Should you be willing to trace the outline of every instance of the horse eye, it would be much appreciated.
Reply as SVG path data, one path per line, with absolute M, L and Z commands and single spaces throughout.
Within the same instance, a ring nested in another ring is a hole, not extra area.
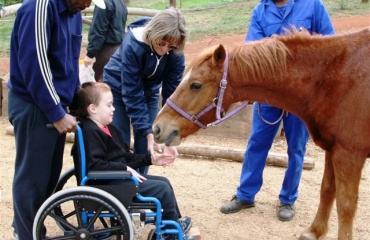
M 198 90 L 203 86 L 201 84 L 197 83 L 192 83 L 190 87 L 192 90 Z

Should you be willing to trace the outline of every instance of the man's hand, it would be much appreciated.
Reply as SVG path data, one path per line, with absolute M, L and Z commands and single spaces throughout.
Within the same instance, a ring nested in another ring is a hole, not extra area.
M 90 64 L 91 65 L 95 62 L 95 58 L 91 58 L 86 55 L 84 59 L 84 64 L 87 68 Z
M 76 130 L 77 122 L 75 117 L 69 114 L 65 114 L 65 116 L 59 120 L 53 123 L 54 127 L 57 129 L 60 134 L 64 134 L 68 132 L 73 132 Z

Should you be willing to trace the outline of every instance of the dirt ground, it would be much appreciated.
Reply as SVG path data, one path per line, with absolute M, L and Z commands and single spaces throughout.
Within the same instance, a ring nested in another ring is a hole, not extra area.
M 245 240 L 249 239 L 268 240 L 278 240 L 297 239 L 302 231 L 309 226 L 315 215 L 319 201 L 319 192 L 324 164 L 324 152 L 309 141 L 307 155 L 315 160 L 315 168 L 311 170 L 304 170 L 299 191 L 299 198 L 296 203 L 296 216 L 291 222 L 282 222 L 277 219 L 276 212 L 278 205 L 278 196 L 284 174 L 285 168 L 266 166 L 264 173 L 264 184 L 256 199 L 256 207 L 228 215 L 221 214 L 218 209 L 223 202 L 228 201 L 235 192 L 239 182 L 241 163 L 222 159 L 210 159 L 199 157 L 190 157 L 180 156 L 176 161 L 175 165 L 169 168 L 155 167 L 150 167 L 150 174 L 167 176 L 174 186 L 178 202 L 183 215 L 192 216 L 194 226 L 200 229 L 202 240 Z M 14 137 L 6 134 L 5 130 L 9 123 L 5 117 L 0 117 L 0 162 L 1 166 L 0 171 L 0 210 L 0 240 L 9 240 L 11 232 L 12 209 L 11 186 L 14 168 L 13 162 L 15 154 Z M 363 175 L 360 187 L 359 204 L 354 227 L 354 239 L 365 240 L 370 239 L 369 221 L 370 217 L 370 190 L 369 186 L 370 168 L 367 163 L 363 171 Z M 246 144 L 246 140 L 212 138 L 213 137 L 192 136 L 185 140 L 183 144 L 195 144 L 207 147 L 207 145 L 244 149 Z M 337 32 L 352 31 L 362 27 L 370 26 L 370 14 L 338 19 L 332 19 Z M 213 39 L 229 48 L 239 45 L 243 42 L 244 35 L 231 35 Z M 186 51 L 186 57 L 188 61 L 209 43 L 212 39 L 187 44 Z M 337 216 L 335 206 L 330 221 L 330 229 L 326 239 L 336 239 L 337 228 Z M 272 151 L 286 153 L 286 143 L 283 138 L 278 138 L 274 144 Z M 0 59 L 0 77 L 8 73 L 9 65 L 9 59 Z M 72 166 L 72 160 L 69 155 L 71 144 L 67 142 L 65 152 L 65 170 Z M 141 240 L 146 236 L 140 236 Z

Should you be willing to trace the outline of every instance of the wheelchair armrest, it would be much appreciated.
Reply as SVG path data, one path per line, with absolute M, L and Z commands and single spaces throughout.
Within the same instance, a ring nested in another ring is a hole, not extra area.
M 127 171 L 89 171 L 87 175 L 88 178 L 91 179 L 99 180 L 116 179 L 127 179 L 132 177 L 132 176 L 131 172 Z

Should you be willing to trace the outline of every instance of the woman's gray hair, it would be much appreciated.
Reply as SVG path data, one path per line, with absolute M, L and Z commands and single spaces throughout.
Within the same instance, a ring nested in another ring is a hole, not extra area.
M 180 10 L 172 7 L 169 8 L 161 11 L 155 15 L 151 21 L 149 21 L 145 28 L 143 35 L 143 41 L 147 44 L 152 48 L 153 41 L 163 40 L 172 43 L 176 44 L 177 48 L 173 50 L 176 54 L 180 54 L 184 51 L 185 43 L 188 37 L 188 29 L 187 31 L 185 20 Z

